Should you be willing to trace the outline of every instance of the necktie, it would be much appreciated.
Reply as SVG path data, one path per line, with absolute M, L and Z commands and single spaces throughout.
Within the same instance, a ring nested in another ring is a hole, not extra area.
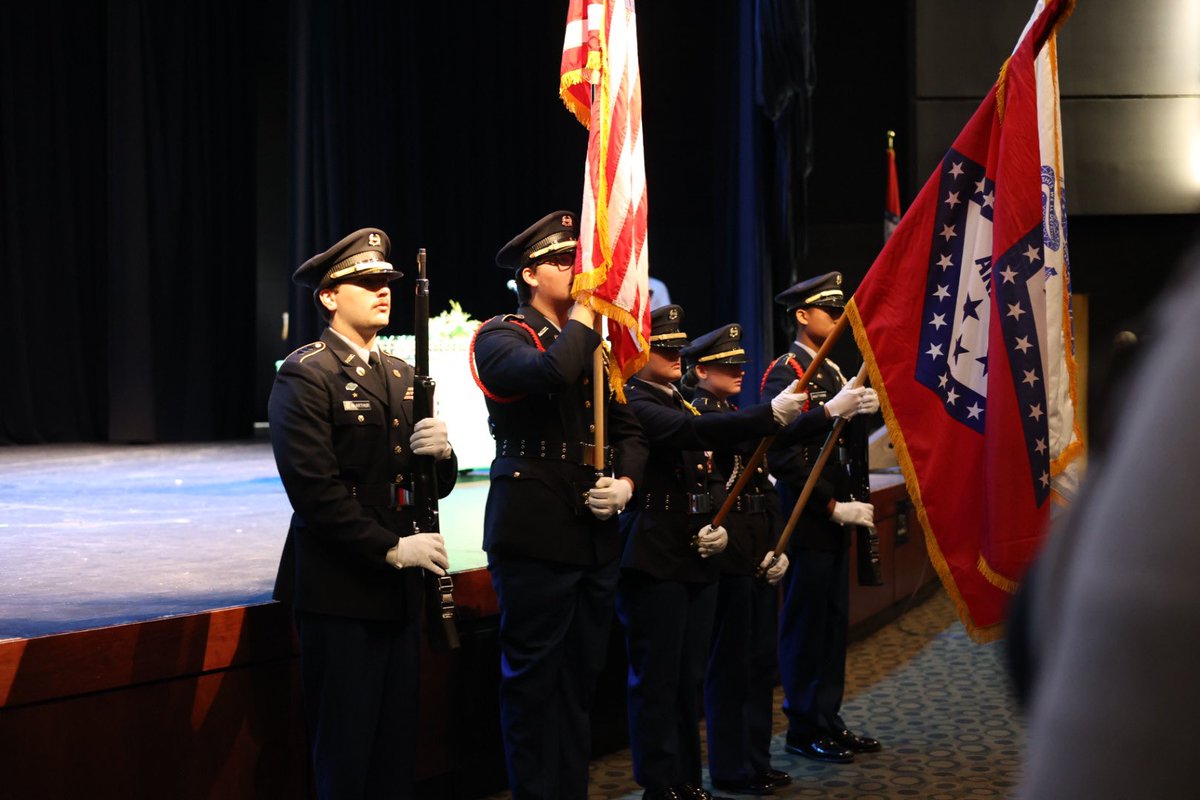
M 370 356 L 369 364 L 372 369 L 377 380 L 380 388 L 383 392 L 383 396 L 386 397 L 388 385 L 386 373 L 380 354 L 373 350 Z

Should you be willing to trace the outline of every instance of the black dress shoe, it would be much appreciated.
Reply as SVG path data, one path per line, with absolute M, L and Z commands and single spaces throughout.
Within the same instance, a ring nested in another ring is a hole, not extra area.
M 712 785 L 719 790 L 732 792 L 736 794 L 763 795 L 772 795 L 775 787 L 774 782 L 764 774 L 747 780 L 731 781 L 712 779 Z
M 677 794 L 677 796 L 686 800 L 733 800 L 729 798 L 713 795 L 702 788 L 689 784 L 682 784 L 672 788 Z
M 773 787 L 781 787 L 791 784 L 793 779 L 791 775 L 782 771 L 773 769 L 769 769 L 758 777 L 770 781 Z
M 853 753 L 864 753 L 877 752 L 881 750 L 881 743 L 876 739 L 855 734 L 847 729 L 832 734 L 831 738 L 843 747 Z
M 788 738 L 785 742 L 785 750 L 814 760 L 831 763 L 849 763 L 854 760 L 853 752 L 839 744 L 830 737 L 822 735 L 815 738 L 805 739 L 796 739 Z
M 675 788 L 667 788 L 654 790 L 650 789 L 645 790 L 642 797 L 643 800 L 691 800 L 684 795 L 678 793 Z

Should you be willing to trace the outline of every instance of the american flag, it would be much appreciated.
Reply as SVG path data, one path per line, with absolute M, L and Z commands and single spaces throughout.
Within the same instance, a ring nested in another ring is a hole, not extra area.
M 1072 9 L 1071 1 L 1039 2 L 1015 50 L 992 89 L 915 200 L 846 309 L 880 398 L 906 481 L 926 533 L 930 555 L 970 634 L 984 640 L 997 635 L 1009 600 L 1044 537 L 1052 505 L 1063 505 L 1073 494 L 1083 446 L 1074 406 L 1075 380 L 1066 249 L 1066 225 L 1054 29 Z
M 572 294 L 608 318 L 608 337 L 611 347 L 610 381 L 622 401 L 624 382 L 644 365 L 649 357 L 650 311 L 648 280 L 647 203 L 634 0 L 570 1 L 564 45 L 559 93 L 565 104 L 589 130 L 589 137 L 575 277 Z

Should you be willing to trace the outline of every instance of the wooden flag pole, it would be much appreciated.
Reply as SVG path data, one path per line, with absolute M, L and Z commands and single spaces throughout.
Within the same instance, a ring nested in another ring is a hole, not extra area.
M 605 393 L 607 389 L 606 378 L 604 371 L 604 346 L 602 338 L 593 355 L 593 400 L 594 424 L 593 451 L 593 465 L 598 472 L 603 473 L 607 466 L 605 456 L 606 433 L 605 428 Z M 594 322 L 594 330 L 602 337 L 602 328 L 604 317 L 596 312 Z
M 762 461 L 777 435 L 773 434 L 763 438 L 744 468 L 715 517 L 710 523 L 711 528 L 715 528 L 721 525 L 732 509 L 751 476 Z M 812 376 L 824 361 L 832 347 L 840 337 L 848 325 L 848 316 L 843 313 L 814 357 L 812 362 L 799 379 L 792 384 L 791 391 L 796 392 L 804 391 L 810 381 Z
M 777 564 L 780 556 L 786 548 L 806 504 L 809 499 L 833 449 L 833 444 L 837 441 L 848 420 L 840 417 L 828 435 L 817 460 L 810 472 L 801 493 L 792 510 L 787 523 L 774 549 L 771 560 L 764 566 L 760 566 L 757 571 L 758 576 L 764 576 L 769 569 Z M 867 367 L 865 361 L 857 374 L 857 385 L 861 386 L 866 377 Z

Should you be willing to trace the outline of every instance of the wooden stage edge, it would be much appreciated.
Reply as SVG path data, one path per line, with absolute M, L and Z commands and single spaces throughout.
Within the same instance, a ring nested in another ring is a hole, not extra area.
M 0 640 L 0 737 L 6 795 L 15 797 L 96 795 L 198 797 L 307 797 L 311 791 L 302 711 L 298 652 L 287 607 L 273 602 L 27 639 Z M 463 647 L 452 654 L 423 651 L 418 773 L 424 796 L 475 798 L 504 788 L 496 693 L 499 659 L 496 632 L 498 609 L 487 570 L 479 569 L 455 574 Z M 893 616 L 936 577 L 927 559 L 924 538 L 901 482 L 873 492 L 885 580 L 884 587 L 858 587 L 852 577 L 851 625 L 860 630 L 871 627 L 871 621 Z M 597 754 L 624 746 L 624 652 L 616 622 L 607 663 L 597 693 L 594 747 Z

